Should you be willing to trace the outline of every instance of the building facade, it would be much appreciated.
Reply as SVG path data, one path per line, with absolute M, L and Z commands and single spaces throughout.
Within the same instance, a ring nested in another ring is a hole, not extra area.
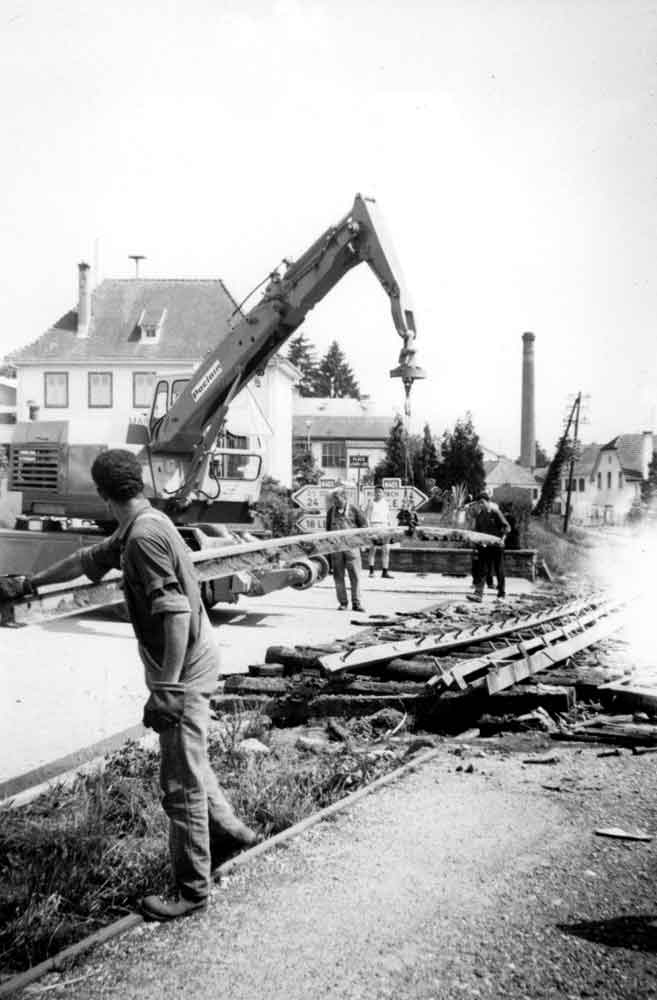
M 574 467 L 571 497 L 571 516 L 573 520 L 588 524 L 622 524 L 630 517 L 640 512 L 642 487 L 648 478 L 648 472 L 653 453 L 654 441 L 652 432 L 647 431 L 639 434 L 621 434 L 602 446 L 590 445 L 584 448 Z M 564 466 L 561 483 L 561 494 L 556 506 L 558 514 L 565 511 L 569 479 L 569 468 Z
M 372 472 L 385 457 L 385 447 L 395 415 L 376 415 L 372 413 L 369 398 L 308 398 L 295 394 L 293 401 L 293 429 L 294 447 L 311 453 L 315 464 L 325 477 L 343 481 L 356 481 L 359 477 L 359 467 L 361 477 Z
M 78 305 L 54 323 L 41 337 L 12 355 L 17 374 L 16 409 L 18 420 L 63 420 L 75 424 L 93 440 L 104 428 L 147 422 L 157 377 L 176 375 L 187 377 L 230 331 L 237 305 L 221 280 L 106 279 L 92 292 L 89 266 L 80 264 Z M 260 438 L 263 451 L 263 472 L 290 484 L 292 476 L 291 436 L 292 420 L 292 391 L 300 373 L 288 362 L 277 356 L 260 377 L 253 380 L 231 406 L 228 420 L 230 432 L 249 439 Z

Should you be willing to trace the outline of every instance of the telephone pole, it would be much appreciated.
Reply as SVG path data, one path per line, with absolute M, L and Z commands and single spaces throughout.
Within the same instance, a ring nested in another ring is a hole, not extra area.
M 577 448 L 582 395 L 580 390 L 577 395 L 573 404 L 566 429 L 566 436 L 574 419 L 574 431 L 572 447 L 569 466 L 569 472 L 566 502 L 563 525 L 563 533 L 567 534 L 571 511 L 571 499 L 573 486 L 574 472 Z

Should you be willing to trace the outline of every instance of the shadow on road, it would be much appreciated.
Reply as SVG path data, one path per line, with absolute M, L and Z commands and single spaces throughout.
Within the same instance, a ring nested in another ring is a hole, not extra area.
M 652 922 L 657 924 L 657 913 L 620 916 L 598 921 L 585 921 L 568 924 L 557 924 L 558 928 L 564 932 L 591 942 L 611 947 L 619 947 L 649 952 L 657 954 L 657 926 L 650 926 Z

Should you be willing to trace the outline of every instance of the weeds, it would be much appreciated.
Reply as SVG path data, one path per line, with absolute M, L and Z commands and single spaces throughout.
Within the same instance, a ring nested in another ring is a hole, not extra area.
M 145 892 L 166 892 L 170 890 L 166 818 L 161 807 L 158 781 L 159 753 L 131 742 L 107 759 L 104 771 L 78 778 L 71 786 L 55 788 L 23 808 L 0 810 L 0 967 L 9 974 L 40 961 L 132 910 Z M 398 762 L 395 754 L 371 753 L 366 746 L 358 750 L 345 744 L 319 755 L 300 752 L 284 741 L 261 757 L 241 754 L 238 743 L 251 735 L 273 745 L 267 717 L 236 713 L 222 718 L 214 727 L 209 746 L 210 759 L 238 815 L 265 836 L 274 835 L 391 769 Z
M 528 530 L 528 547 L 537 549 L 540 558 L 544 558 L 551 571 L 559 576 L 577 572 L 582 569 L 582 565 L 591 547 L 591 543 L 585 533 L 573 527 L 567 537 L 558 532 L 544 522 L 532 517 L 529 523 Z

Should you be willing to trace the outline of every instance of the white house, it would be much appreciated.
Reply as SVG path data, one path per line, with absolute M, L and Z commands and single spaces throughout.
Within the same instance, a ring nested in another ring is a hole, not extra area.
M 84 422 L 93 442 L 93 427 L 123 421 L 143 422 L 149 413 L 157 375 L 189 375 L 208 352 L 227 334 L 238 306 L 221 280 L 143 279 L 105 279 L 92 291 L 88 264 L 80 263 L 78 305 L 59 319 L 38 339 L 11 355 L 17 372 L 17 420 L 33 419 Z M 277 356 L 260 378 L 254 379 L 230 407 L 229 429 L 234 433 L 263 439 L 263 471 L 291 485 L 292 390 L 300 374 L 288 361 Z
M 353 461 L 361 461 L 361 473 L 373 470 L 385 457 L 385 445 L 395 418 L 393 414 L 373 414 L 369 397 L 355 398 L 309 398 L 295 394 L 293 398 L 293 434 L 295 445 L 300 446 L 311 452 L 316 465 L 320 468 L 325 476 L 342 480 L 357 480 L 358 468 Z
M 10 436 L 11 432 L 11 425 L 15 424 L 16 420 L 17 404 L 17 383 L 16 379 L 5 375 L 0 375 L 0 443 L 6 443 Z
M 584 448 L 574 468 L 571 510 L 573 519 L 588 523 L 621 524 L 632 511 L 639 511 L 642 485 L 647 479 L 654 446 L 653 434 L 649 430 L 642 433 L 619 435 L 603 446 L 589 445 Z M 560 510 L 565 509 L 569 475 L 567 464 L 562 471 Z

